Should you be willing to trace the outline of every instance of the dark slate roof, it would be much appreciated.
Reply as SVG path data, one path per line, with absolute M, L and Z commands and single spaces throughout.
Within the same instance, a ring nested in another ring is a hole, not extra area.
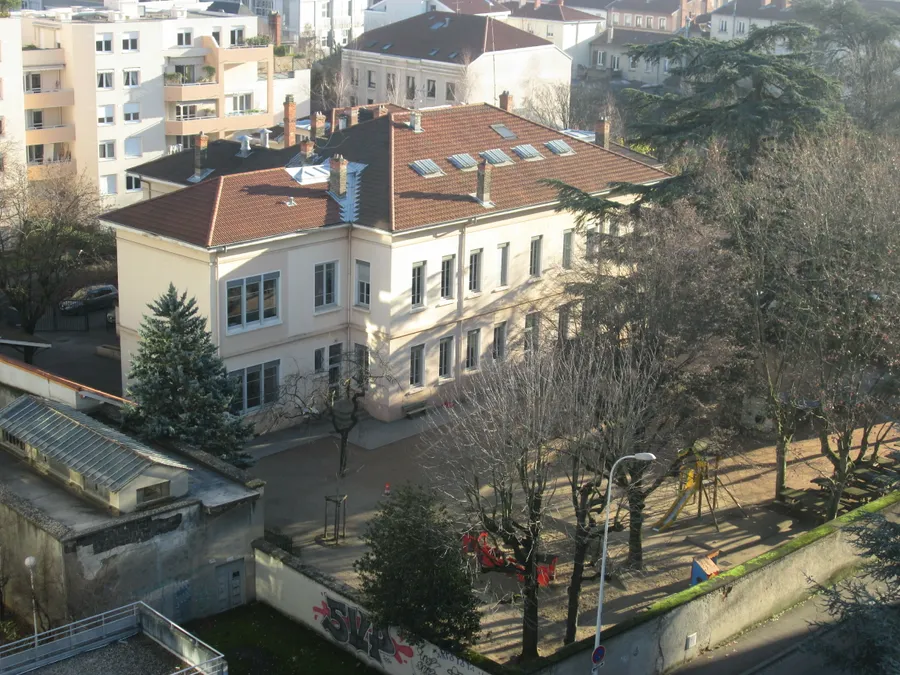
M 587 21 L 595 22 L 604 21 L 601 17 L 581 11 L 557 2 L 552 3 L 548 2 L 536 6 L 534 2 L 529 2 L 520 6 L 518 2 L 506 2 L 505 7 L 509 9 L 511 17 L 550 21 L 568 22 Z
M 466 58 L 473 60 L 485 53 L 523 48 L 553 45 L 549 41 L 490 17 L 442 12 L 429 12 L 387 25 L 364 33 L 345 48 L 391 56 L 457 63 L 463 63 Z
M 491 0 L 440 0 L 441 4 L 445 6 L 451 11 L 458 14 L 483 15 L 494 14 L 501 15 L 505 15 L 509 12 L 502 3 Z
M 151 465 L 156 464 L 186 470 L 190 468 L 106 426 L 86 415 L 65 406 L 31 396 L 21 396 L 0 411 L 0 429 L 30 445 L 40 452 L 114 492 L 121 490 Z
M 641 45 L 654 44 L 667 41 L 675 37 L 674 34 L 658 31 L 653 31 L 626 29 L 618 27 L 614 27 L 603 32 L 591 42 L 591 46 L 616 45 Z M 612 33 L 612 37 L 610 40 L 610 33 Z
M 764 4 L 758 0 L 733 0 L 710 12 L 714 15 L 725 15 L 777 21 L 788 21 L 795 20 L 797 15 L 792 7 L 781 9 L 773 2 L 769 4 Z M 718 27 L 713 27 L 714 31 Z
M 606 5 L 609 11 L 626 12 L 632 11 L 638 13 L 666 14 L 670 15 L 681 9 L 681 0 L 615 0 Z
M 209 5 L 206 11 L 211 12 L 215 12 L 238 15 L 254 15 L 254 13 L 244 4 L 236 2 L 230 2 L 223 0 L 217 0 Z

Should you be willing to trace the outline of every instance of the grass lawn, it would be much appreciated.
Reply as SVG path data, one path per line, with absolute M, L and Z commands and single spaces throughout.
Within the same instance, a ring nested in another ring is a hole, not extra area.
M 254 603 L 208 618 L 188 623 L 185 628 L 224 654 L 227 660 L 230 675 L 259 675 L 263 673 L 274 675 L 345 675 L 349 673 L 357 675 L 375 675 L 380 672 L 365 665 L 318 634 L 262 603 Z

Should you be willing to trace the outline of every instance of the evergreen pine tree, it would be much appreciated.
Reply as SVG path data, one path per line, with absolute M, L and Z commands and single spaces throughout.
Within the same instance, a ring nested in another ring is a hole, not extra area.
M 179 294 L 171 283 L 167 292 L 149 306 L 152 311 L 142 322 L 138 350 L 133 360 L 129 377 L 134 382 L 127 395 L 135 403 L 125 408 L 126 424 L 149 439 L 170 439 L 180 441 L 220 456 L 234 456 L 253 432 L 240 417 L 230 413 L 229 409 L 236 392 L 206 328 L 206 319 L 199 315 L 194 297 L 188 300 L 186 293 Z

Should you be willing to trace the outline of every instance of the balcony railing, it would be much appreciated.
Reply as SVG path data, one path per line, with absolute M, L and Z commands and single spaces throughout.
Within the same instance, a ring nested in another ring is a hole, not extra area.
M 63 163 L 71 161 L 71 155 L 67 154 L 59 157 L 60 158 L 49 158 L 30 159 L 26 162 L 28 166 L 44 166 Z
M 178 86 L 188 86 L 211 85 L 217 85 L 219 81 L 215 80 L 199 80 L 187 81 L 170 81 L 166 80 L 163 86 L 169 86 L 173 87 Z
M 170 121 L 175 121 L 179 122 L 196 120 L 209 119 L 214 119 L 218 117 L 217 113 L 214 112 L 210 113 L 203 113 L 180 115 L 176 115 L 172 118 L 170 118 Z
M 60 128 L 69 126 L 63 123 L 51 124 L 40 123 L 36 124 L 33 123 L 29 125 L 26 125 L 26 131 L 41 130 L 46 130 Z
M 241 110 L 228 112 L 225 116 L 229 117 L 244 116 L 262 114 L 266 113 L 267 111 L 260 109 L 252 109 L 248 110 Z

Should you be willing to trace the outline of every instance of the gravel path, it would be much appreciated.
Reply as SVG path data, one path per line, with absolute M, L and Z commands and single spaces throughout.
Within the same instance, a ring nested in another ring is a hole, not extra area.
M 116 642 L 94 651 L 85 653 L 34 671 L 39 675 L 169 675 L 183 667 L 179 660 L 144 636 L 138 636 L 123 642 Z

